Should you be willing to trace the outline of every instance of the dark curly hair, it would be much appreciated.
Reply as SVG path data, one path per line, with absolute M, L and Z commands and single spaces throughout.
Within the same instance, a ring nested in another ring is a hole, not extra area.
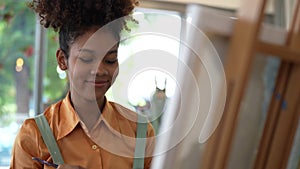
M 54 30 L 59 32 L 59 43 L 60 47 L 65 54 L 68 59 L 70 45 L 80 36 L 87 30 L 91 27 L 96 26 L 101 27 L 119 18 L 129 15 L 133 10 L 136 5 L 138 5 L 138 1 L 130 0 L 32 0 L 32 2 L 28 2 L 28 6 L 36 12 L 41 18 L 40 23 L 46 28 L 52 27 Z M 113 27 L 113 32 L 119 34 L 121 30 L 125 27 L 127 30 L 125 19 L 120 19 L 116 21 Z

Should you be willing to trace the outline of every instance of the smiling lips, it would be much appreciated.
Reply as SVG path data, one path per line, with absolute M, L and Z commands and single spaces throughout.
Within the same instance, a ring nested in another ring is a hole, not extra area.
M 87 81 L 89 84 L 94 86 L 98 88 L 103 87 L 107 85 L 108 85 L 109 81 L 110 80 L 98 80 L 94 81 Z

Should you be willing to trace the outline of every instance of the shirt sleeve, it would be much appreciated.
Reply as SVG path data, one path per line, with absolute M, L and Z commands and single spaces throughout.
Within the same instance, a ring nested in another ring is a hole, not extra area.
M 44 143 L 43 142 L 40 134 L 34 119 L 29 119 L 24 122 L 19 131 L 14 142 L 11 159 L 10 166 L 11 169 L 30 169 L 28 168 L 42 169 L 43 167 L 41 164 L 33 160 L 32 161 L 32 157 L 38 157 L 43 159 L 47 159 L 47 154 L 43 153 L 42 152 L 47 149 Z

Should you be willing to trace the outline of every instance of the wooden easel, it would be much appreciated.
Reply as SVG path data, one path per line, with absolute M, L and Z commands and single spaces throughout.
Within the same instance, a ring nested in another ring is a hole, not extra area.
M 295 12 L 286 41 L 285 45 L 276 45 L 269 43 L 262 42 L 259 38 L 259 34 L 261 30 L 267 0 L 243 0 L 237 15 L 238 19 L 235 24 L 225 66 L 225 70 L 228 88 L 228 92 L 226 105 L 223 117 L 219 126 L 206 146 L 200 169 L 226 169 L 233 140 L 239 112 L 241 101 L 244 95 L 246 86 L 249 78 L 249 74 L 255 54 L 259 52 L 276 56 L 282 60 L 279 71 L 274 92 L 270 103 L 267 117 L 253 169 L 285 169 L 287 165 L 295 134 L 299 122 L 300 112 L 300 87 L 299 83 L 300 79 L 300 0 L 297 0 Z

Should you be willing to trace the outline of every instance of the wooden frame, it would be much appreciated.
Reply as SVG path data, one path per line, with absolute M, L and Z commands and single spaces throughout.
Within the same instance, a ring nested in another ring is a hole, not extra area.
M 252 61 L 255 53 L 260 52 L 274 55 L 280 57 L 283 61 L 281 65 L 277 79 L 275 90 L 270 105 L 267 119 L 265 125 L 254 167 L 253 169 L 282 169 L 286 168 L 298 123 L 300 114 L 300 88 L 296 81 L 300 81 L 300 52 L 299 48 L 300 44 L 300 1 L 298 0 L 294 17 L 287 38 L 286 43 L 282 45 L 263 42 L 259 39 L 258 33 L 260 33 L 264 11 L 267 0 L 257 1 L 249 1 L 245 0 L 242 7 L 239 9 L 238 20 L 235 24 L 233 35 L 227 58 L 227 62 L 225 66 L 225 71 L 228 81 L 228 97 L 223 119 L 219 127 L 214 135 L 208 143 L 201 165 L 201 169 L 226 169 L 227 163 L 230 152 L 237 121 L 241 99 L 244 94 Z
M 198 4 L 203 6 L 207 6 L 211 7 L 224 9 L 231 10 L 235 10 L 239 8 L 241 1 L 239 0 L 229 0 L 225 1 L 219 0 L 140 0 L 141 3 L 162 3 L 182 5 L 193 4 Z M 274 11 L 273 6 L 270 2 L 268 5 L 267 3 L 266 11 L 267 13 L 271 13 Z
M 258 40 L 260 27 L 264 14 L 264 9 L 267 1 L 261 1 L 257 0 L 253 1 L 246 1 L 238 13 L 238 20 L 236 21 L 228 54 L 226 58 L 227 62 L 225 65 L 225 73 L 226 75 L 228 88 L 227 101 L 221 124 L 220 124 L 216 134 L 209 142 L 206 148 L 206 153 L 208 153 L 209 157 L 202 160 L 201 169 L 224 169 L 226 168 L 232 141 L 235 130 L 241 101 L 247 82 L 253 58 L 255 46 Z
M 299 120 L 300 112 L 300 88 L 297 84 L 300 79 L 300 65 L 297 60 L 291 59 L 293 60 L 285 60 L 281 63 L 281 67 L 279 73 L 275 90 L 273 94 L 264 130 L 255 164 L 254 169 L 282 169 L 286 168 L 293 143 Z M 300 33 L 299 29 L 300 25 L 299 18 L 300 20 L 300 1 L 298 0 L 296 6 L 294 16 L 290 28 L 285 48 L 290 51 L 299 50 L 300 41 Z M 300 58 L 300 54 L 288 57 L 299 59 Z M 290 54 L 289 52 L 285 52 L 286 56 Z
M 300 23 L 300 8 L 298 0 L 295 14 L 291 25 L 289 31 L 282 29 L 275 28 L 267 24 L 262 23 L 266 8 L 267 0 L 255 0 L 253 1 L 243 0 L 241 8 L 238 9 L 237 20 L 228 16 L 217 16 L 211 11 L 204 11 L 204 15 L 208 18 L 214 17 L 214 21 L 218 20 L 223 24 L 222 29 L 216 24 L 209 22 L 203 22 L 199 29 L 206 30 L 213 30 L 215 33 L 232 37 L 231 43 L 227 57 L 227 61 L 225 67 L 226 76 L 228 84 L 228 92 L 227 101 L 223 117 L 219 126 L 207 144 L 204 155 L 201 160 L 201 169 L 226 169 L 236 128 L 237 118 L 239 114 L 240 103 L 244 95 L 253 58 L 255 53 L 259 52 L 275 56 L 279 58 L 283 61 L 280 67 L 275 89 L 270 105 L 262 137 L 253 169 L 282 169 L 286 168 L 300 114 L 300 92 L 299 85 L 297 86 L 300 76 L 299 66 L 300 60 L 300 36 L 299 31 Z M 187 2 L 181 3 L 176 0 L 163 1 L 159 0 L 152 1 L 148 0 L 141 0 L 142 7 L 154 7 L 156 3 L 172 4 L 169 9 L 184 12 Z M 284 107 L 288 103 L 288 108 Z M 300 169 L 300 160 L 298 169 Z

